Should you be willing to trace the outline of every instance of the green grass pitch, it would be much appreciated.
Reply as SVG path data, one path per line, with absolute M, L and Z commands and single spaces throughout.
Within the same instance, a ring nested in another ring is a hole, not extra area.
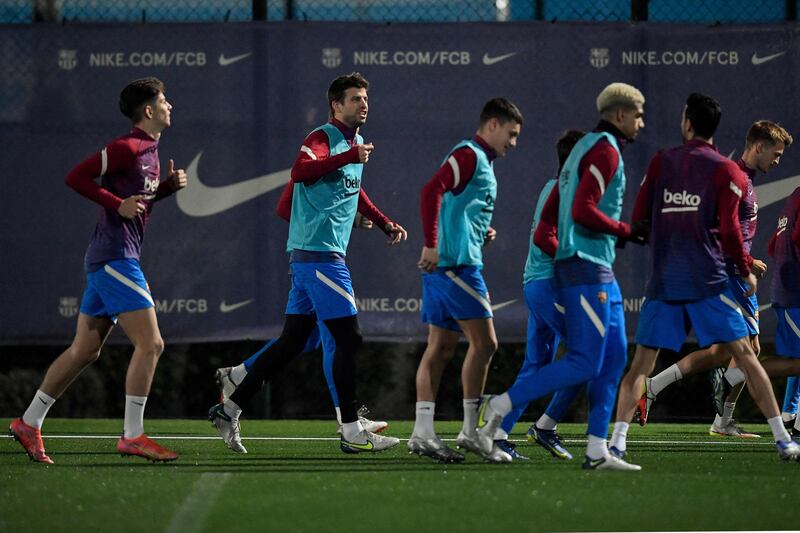
M 649 424 L 646 428 L 632 427 L 629 436 L 630 461 L 643 465 L 642 472 L 589 472 L 581 470 L 585 425 L 563 424 L 560 429 L 576 459 L 570 462 L 557 461 L 544 451 L 522 442 L 522 432 L 511 436 L 532 460 L 508 465 L 485 464 L 472 454 L 460 465 L 444 465 L 406 453 L 405 442 L 381 454 L 346 455 L 340 452 L 331 421 L 242 421 L 247 456 L 228 451 L 209 423 L 199 420 L 146 420 L 148 433 L 182 454 L 176 463 L 154 465 L 142 459 L 118 456 L 113 445 L 121 426 L 120 420 L 48 419 L 44 428 L 46 450 L 56 463 L 53 467 L 32 463 L 13 439 L 0 437 L 0 532 L 34 531 L 310 531 L 519 531 L 730 530 L 785 529 L 795 527 L 794 509 L 800 496 L 800 465 L 779 461 L 766 425 L 748 426 L 764 438 L 751 440 L 709 437 L 706 425 Z M 411 431 L 412 422 L 393 422 L 387 433 L 406 439 Z M 440 437 L 454 439 L 460 423 L 438 422 Z M 5 428 L 11 420 L 0 419 Z

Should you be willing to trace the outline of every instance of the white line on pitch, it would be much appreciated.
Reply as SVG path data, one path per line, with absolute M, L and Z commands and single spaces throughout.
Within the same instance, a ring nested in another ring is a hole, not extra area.
M 228 473 L 204 473 L 197 479 L 188 495 L 177 509 L 165 531 L 167 533 L 176 533 L 186 531 L 198 531 L 202 530 L 208 515 L 212 509 L 217 497 L 232 474 Z
M 702 445 L 706 446 L 723 445 L 743 445 L 747 446 L 769 444 L 774 444 L 771 439 L 766 438 L 762 440 L 758 439 L 715 441 L 714 440 L 702 441 L 670 440 L 627 440 L 628 444 L 688 445 Z M 339 437 L 249 437 L 243 436 L 241 440 L 260 441 L 339 441 Z M 43 435 L 43 439 L 119 439 L 119 435 Z M 220 436 L 188 436 L 152 435 L 151 438 L 169 440 L 219 440 Z M 564 443 L 577 444 L 585 444 L 588 439 L 563 439 Z M 527 439 L 508 439 L 514 442 L 527 442 Z M 457 439 L 445 438 L 442 441 L 453 442 Z M 8 435 L 0 435 L 0 437 L 12 438 Z M 404 442 L 409 439 L 399 439 Z

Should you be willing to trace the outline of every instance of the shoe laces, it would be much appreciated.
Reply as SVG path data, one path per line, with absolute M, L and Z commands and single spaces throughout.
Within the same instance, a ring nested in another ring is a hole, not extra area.
M 366 405 L 362 405 L 357 411 L 357 415 L 360 417 L 365 418 L 370 414 L 370 411 Z

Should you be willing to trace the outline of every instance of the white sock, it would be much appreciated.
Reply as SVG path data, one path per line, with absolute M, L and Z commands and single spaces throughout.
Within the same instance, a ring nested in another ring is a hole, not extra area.
M 793 421 L 797 419 L 796 414 L 792 413 L 784 412 L 782 412 L 781 415 L 782 420 L 786 423 L 792 422 Z
M 494 435 L 493 440 L 497 441 L 498 440 L 508 440 L 509 436 L 507 432 L 500 427 L 498 426 L 496 430 Z
M 241 365 L 236 366 L 231 369 L 230 378 L 233 383 L 238 387 L 242 382 L 248 373 L 244 363 L 239 364 Z
M 477 426 L 477 420 L 478 408 L 480 403 L 480 399 L 463 399 L 464 420 L 463 421 L 462 431 L 467 434 L 473 434 Z
M 598 460 L 608 455 L 607 442 L 605 438 L 601 438 L 590 434 L 588 436 L 588 442 L 586 450 L 586 455 L 593 460 Z
M 800 418 L 795 417 L 794 424 L 793 426 L 795 430 L 800 431 Z
M 55 402 L 57 400 L 38 389 L 29 406 L 22 417 L 24 423 L 35 428 L 40 429 L 49 410 Z
M 434 428 L 435 402 L 423 401 L 417 401 L 415 408 L 415 422 L 412 435 L 425 439 L 432 438 L 436 436 Z
M 339 406 L 335 407 L 335 412 L 338 425 L 342 426 L 341 411 Z
M 682 374 L 676 363 L 672 365 L 651 379 L 651 392 L 657 396 L 662 391 L 670 385 L 682 379 Z
M 351 442 L 355 442 L 359 444 L 366 444 L 366 435 L 360 422 L 357 419 L 356 421 L 342 424 L 342 434 L 345 440 Z M 362 437 L 359 439 L 356 437 Z
M 226 399 L 223 404 L 223 409 L 225 413 L 233 419 L 238 419 L 243 411 L 236 403 L 229 399 Z
M 728 382 L 731 386 L 735 386 L 745 381 L 745 376 L 743 372 L 737 367 L 728 369 L 724 374 L 724 377 Z
M 142 396 L 126 395 L 124 422 L 123 430 L 125 439 L 130 439 L 138 437 L 144 433 L 143 422 L 144 411 L 147 398 L 146 396 Z
M 508 393 L 503 393 L 503 394 L 495 396 L 490 400 L 489 407 L 494 411 L 504 417 L 513 409 L 513 406 Z
M 535 426 L 540 429 L 547 430 L 555 430 L 557 426 L 557 421 L 548 416 L 547 414 L 544 414 L 536 421 Z
M 627 434 L 629 427 L 629 423 L 625 422 L 615 422 L 611 441 L 609 446 L 617 448 L 617 449 L 622 452 L 626 451 L 626 442 Z
M 775 441 L 790 441 L 791 437 L 784 427 L 783 422 L 780 416 L 776 416 L 767 420 L 769 424 L 773 434 Z
M 720 423 L 724 425 L 730 422 L 733 416 L 733 413 L 735 408 L 736 402 L 724 402 L 723 414 L 720 418 Z

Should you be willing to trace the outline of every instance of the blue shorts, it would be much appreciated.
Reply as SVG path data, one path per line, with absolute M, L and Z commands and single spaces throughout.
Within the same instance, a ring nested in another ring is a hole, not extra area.
M 779 356 L 791 358 L 800 358 L 800 308 L 794 307 L 790 307 L 786 308 L 773 306 L 777 316 L 776 339 L 776 352 Z
M 139 261 L 134 259 L 112 260 L 96 270 L 87 273 L 87 285 L 81 301 L 80 312 L 86 315 L 94 317 L 109 317 L 114 321 L 119 314 L 154 307 L 154 302 L 150 293 L 149 287 L 140 267 Z
M 546 325 L 562 339 L 565 335 L 565 308 L 556 301 L 557 289 L 552 278 L 540 280 L 532 280 L 524 284 L 523 289 L 525 301 L 528 308 L 528 325 L 527 340 L 528 344 L 534 342 L 542 325 Z
M 474 266 L 437 268 L 435 272 L 422 275 L 422 322 L 454 331 L 461 331 L 457 321 L 462 320 L 489 318 L 493 317 L 488 290 L 479 268 Z
M 748 297 L 744 296 L 749 287 L 743 280 L 737 276 L 730 276 L 728 284 L 735 298 L 735 300 L 740 308 L 748 328 L 749 335 L 753 336 L 759 334 L 759 316 L 757 296 L 754 294 Z
M 749 336 L 748 327 L 732 291 L 729 287 L 725 292 L 705 299 L 685 303 L 646 299 L 641 310 L 635 342 L 648 347 L 668 349 L 674 351 L 679 351 L 689 332 L 693 328 L 699 344 L 703 347 L 718 343 L 728 342 Z
M 306 315 L 315 314 L 320 321 L 356 315 L 357 311 L 349 270 L 344 263 L 336 262 L 291 262 L 291 285 L 285 314 L 295 314 Z

